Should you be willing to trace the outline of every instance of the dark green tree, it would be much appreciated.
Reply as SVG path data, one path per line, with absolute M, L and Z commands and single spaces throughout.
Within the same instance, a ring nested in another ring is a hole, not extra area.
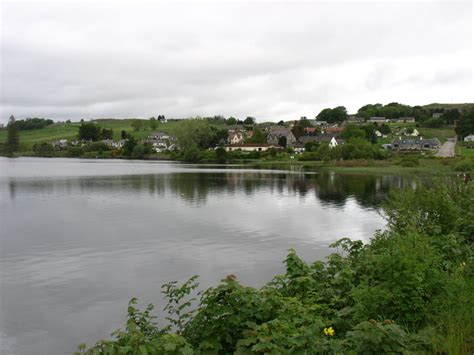
M 101 135 L 101 131 L 100 126 L 94 123 L 90 122 L 86 123 L 82 123 L 79 127 L 79 139 L 84 140 L 89 140 L 96 141 L 100 139 Z
M 135 147 L 137 146 L 137 142 L 133 136 L 129 136 L 127 140 L 124 144 L 122 150 L 122 154 L 126 157 L 131 157 Z
M 326 121 L 329 123 L 341 123 L 346 120 L 347 116 L 347 111 L 345 107 L 343 106 L 339 106 L 333 109 L 329 108 L 323 109 L 316 117 L 318 121 Z
M 474 109 L 470 109 L 470 110 L 463 112 L 460 119 L 457 124 L 455 130 L 456 133 L 459 137 L 461 139 L 470 134 L 474 134 Z
M 282 136 L 280 137 L 279 137 L 278 141 L 278 145 L 284 148 L 286 148 L 287 144 L 287 140 L 286 136 Z
M 244 124 L 249 125 L 253 125 L 256 121 L 254 117 L 252 117 L 248 116 L 244 121 Z
M 229 117 L 226 121 L 226 124 L 229 125 L 235 125 L 237 123 L 237 119 L 233 117 Z
M 7 153 L 11 156 L 15 152 L 19 151 L 20 145 L 20 141 L 19 130 L 14 117 L 12 114 L 9 119 L 9 122 L 7 126 L 7 145 L 6 143 Z

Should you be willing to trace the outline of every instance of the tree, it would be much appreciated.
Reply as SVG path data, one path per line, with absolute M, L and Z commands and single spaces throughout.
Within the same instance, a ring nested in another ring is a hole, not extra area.
M 9 119 L 9 122 L 7 126 L 7 151 L 10 156 L 15 152 L 19 151 L 20 141 L 19 130 L 14 117 L 12 114 Z
M 127 140 L 124 144 L 122 150 L 122 154 L 127 157 L 131 157 L 135 147 L 137 146 L 137 142 L 133 136 L 129 136 Z
M 267 141 L 267 135 L 261 130 L 257 128 L 256 127 L 252 136 L 244 141 L 247 143 L 266 143 Z
M 112 140 L 113 138 L 113 131 L 114 130 L 110 129 L 103 128 L 101 132 L 101 138 L 103 139 L 107 139 Z
M 227 159 L 227 154 L 226 150 L 222 147 L 218 147 L 215 152 L 216 152 L 216 158 L 219 164 L 220 163 L 225 163 Z
M 127 137 L 127 132 L 124 130 L 122 130 L 121 133 L 121 139 L 126 139 Z
M 466 136 L 470 134 L 474 134 L 474 109 L 471 109 L 467 111 L 464 111 L 461 117 L 456 126 L 455 131 L 461 140 L 462 139 Z
M 277 125 L 280 126 L 284 126 L 285 124 L 283 120 L 280 120 Z
M 86 123 L 82 123 L 79 127 L 79 139 L 84 140 L 90 140 L 95 141 L 99 140 L 101 135 L 101 131 L 100 126 L 94 123 L 90 122 Z
M 155 130 L 157 126 L 157 122 L 155 117 L 151 117 L 149 120 L 151 130 Z
M 379 130 L 383 135 L 387 135 L 391 133 L 391 129 L 389 125 L 385 124 L 381 124 L 383 125 L 379 128 Z
M 237 123 L 237 119 L 233 117 L 229 117 L 226 121 L 226 124 L 229 125 L 235 125 Z
M 333 109 L 329 108 L 324 109 L 317 115 L 316 119 L 319 121 L 326 121 L 329 123 L 341 123 L 346 120 L 347 116 L 347 111 L 345 107 L 343 106 L 339 106 Z
M 445 111 L 443 115 L 446 121 L 446 124 L 453 124 L 460 119 L 461 115 L 461 114 L 458 109 L 454 108 L 456 109 L 450 109 Z
M 341 134 L 341 138 L 347 140 L 355 138 L 360 138 L 365 139 L 366 135 L 364 129 L 357 125 L 352 124 L 348 124 L 344 129 Z
M 255 122 L 256 121 L 254 117 L 252 117 L 248 116 L 244 121 L 244 124 L 249 125 L 253 125 Z
M 279 137 L 278 141 L 278 145 L 284 148 L 286 148 L 287 144 L 287 140 L 286 136 L 282 136 L 280 137 Z
M 216 130 L 213 130 L 207 121 L 202 120 L 190 119 L 182 121 L 176 133 L 176 135 L 180 149 L 184 151 L 198 149 L 196 150 L 204 149 L 208 148 L 214 140 L 216 134 Z

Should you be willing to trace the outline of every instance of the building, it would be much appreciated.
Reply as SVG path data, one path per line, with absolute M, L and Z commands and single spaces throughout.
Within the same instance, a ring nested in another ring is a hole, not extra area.
M 228 143 L 231 144 L 239 144 L 243 143 L 245 136 L 243 131 L 237 130 L 229 130 L 228 133 Z
M 439 112 L 436 112 L 432 114 L 432 118 L 439 118 L 443 117 L 443 113 Z
M 326 127 L 324 130 L 326 134 L 340 134 L 344 129 L 344 127 L 336 126 L 332 126 L 334 127 Z
M 415 117 L 401 117 L 396 120 L 399 123 L 414 123 L 416 122 Z
M 370 117 L 368 121 L 371 123 L 374 123 L 378 125 L 381 125 L 387 122 L 387 121 L 386 117 Z
M 282 137 L 286 137 L 286 146 L 292 146 L 297 140 L 295 136 L 292 131 L 288 128 L 287 128 L 279 126 L 275 127 L 271 127 L 267 136 L 267 143 L 269 144 L 278 146 Z
M 463 141 L 466 142 L 474 142 L 474 134 L 469 134 L 468 136 L 464 137 Z
M 365 118 L 359 117 L 355 114 L 351 114 L 347 116 L 346 122 L 351 123 L 363 123 Z
M 336 146 L 344 144 L 344 140 L 340 139 L 337 138 L 333 136 L 330 141 L 329 143 L 329 147 L 332 148 L 336 147 Z
M 317 133 L 318 131 L 319 130 L 315 127 L 305 127 L 304 129 L 305 133 L 309 135 L 313 135 Z
M 280 146 L 272 144 L 264 143 L 246 143 L 244 144 L 233 144 L 225 145 L 224 148 L 227 152 L 234 151 L 242 151 L 249 152 L 262 151 L 266 151 L 271 148 L 281 148 Z
M 114 140 L 107 139 L 102 141 L 105 144 L 110 148 L 115 149 L 121 148 L 125 144 L 125 140 L 114 141 Z
M 392 150 L 400 151 L 413 150 L 421 151 L 422 150 L 428 150 L 439 149 L 441 144 L 437 138 L 428 139 L 424 139 L 422 137 L 414 139 L 401 139 L 401 138 L 392 141 L 391 146 Z

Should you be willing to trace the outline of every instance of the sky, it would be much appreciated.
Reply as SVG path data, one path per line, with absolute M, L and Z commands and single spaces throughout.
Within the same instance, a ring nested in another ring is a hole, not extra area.
M 303 116 L 313 118 L 324 108 L 342 105 L 351 113 L 367 103 L 399 102 L 413 105 L 437 102 L 448 103 L 474 102 L 473 6 L 471 1 L 374 2 L 250 1 L 189 2 L 113 1 L 0 1 L 0 122 L 5 123 L 12 114 L 18 119 L 29 117 L 45 117 L 57 120 L 73 120 L 112 117 L 120 118 L 156 116 L 162 114 L 169 118 L 222 115 L 242 118 L 253 116 L 259 121 L 293 120 Z

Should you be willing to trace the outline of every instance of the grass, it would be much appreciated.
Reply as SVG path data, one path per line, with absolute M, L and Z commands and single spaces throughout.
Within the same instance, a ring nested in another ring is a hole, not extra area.
M 456 155 L 460 157 L 467 158 L 474 158 L 474 148 L 468 148 L 464 146 L 458 144 L 456 147 Z
M 73 123 L 56 123 L 41 129 L 20 131 L 20 139 L 21 143 L 24 148 L 31 147 L 34 143 L 50 142 L 62 139 L 72 139 L 77 138 L 78 130 L 80 123 L 75 122 Z M 121 137 L 121 131 L 123 130 L 131 134 L 138 139 L 142 139 L 157 131 L 162 131 L 174 135 L 180 125 L 180 121 L 170 121 L 166 123 L 157 123 L 157 128 L 153 131 L 149 126 L 149 120 L 143 120 L 146 129 L 138 131 L 134 131 L 132 127 L 132 122 L 136 119 L 100 119 L 95 120 L 102 128 L 113 129 L 113 139 L 118 141 Z M 5 142 L 7 138 L 7 130 L 0 130 L 0 143 Z
M 448 139 L 456 136 L 453 126 L 447 126 L 439 128 L 420 127 L 416 127 L 416 124 L 410 123 L 388 123 L 393 133 L 387 138 L 379 138 L 377 143 L 381 144 L 390 143 L 392 139 L 395 139 L 399 137 L 395 133 L 398 128 L 412 128 L 417 130 L 421 134 L 418 136 L 425 138 L 438 138 L 442 144 Z

